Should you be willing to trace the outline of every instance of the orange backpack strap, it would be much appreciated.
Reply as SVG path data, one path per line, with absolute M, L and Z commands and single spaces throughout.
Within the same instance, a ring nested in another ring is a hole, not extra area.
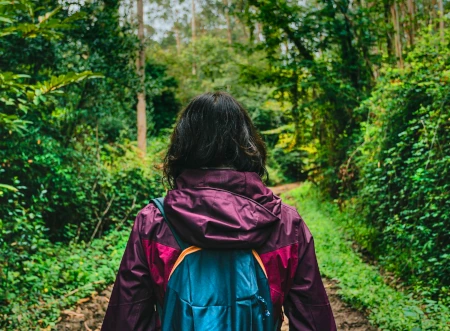
M 252 252 L 256 260 L 262 269 L 267 279 L 267 273 L 264 266 L 262 261 L 259 255 L 256 251 L 256 250 L 253 249 Z
M 192 246 L 191 246 L 182 251 L 182 252 L 179 256 L 174 265 L 171 271 L 168 279 L 170 279 L 170 278 L 175 270 L 184 259 L 187 255 L 194 253 L 202 249 L 200 247 Z

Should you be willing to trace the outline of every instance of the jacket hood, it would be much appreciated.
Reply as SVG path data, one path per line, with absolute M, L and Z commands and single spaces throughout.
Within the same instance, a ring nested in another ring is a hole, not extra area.
M 236 248 L 241 249 L 256 248 L 264 244 L 270 235 L 275 224 L 280 221 L 281 207 L 281 199 L 275 195 L 262 182 L 258 174 L 251 172 L 243 172 L 227 169 L 190 169 L 183 172 L 176 180 L 176 188 L 168 192 L 164 204 L 165 211 L 168 219 L 181 239 L 193 245 L 205 248 Z

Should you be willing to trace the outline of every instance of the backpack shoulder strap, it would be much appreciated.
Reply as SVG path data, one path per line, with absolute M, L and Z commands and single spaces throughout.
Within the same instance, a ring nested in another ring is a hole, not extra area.
M 167 218 L 164 209 L 164 197 L 159 197 L 161 198 L 157 198 L 150 200 L 154 203 L 161 213 L 163 217 L 165 222 L 169 227 L 177 243 L 180 247 L 183 251 L 184 250 L 190 246 L 186 243 L 180 238 L 170 222 Z

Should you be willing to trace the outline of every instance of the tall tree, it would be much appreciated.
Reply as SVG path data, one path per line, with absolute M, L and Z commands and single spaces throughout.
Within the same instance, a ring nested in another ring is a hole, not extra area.
M 232 42 L 232 35 L 230 18 L 229 11 L 229 4 L 228 0 L 223 0 L 225 16 L 226 20 L 227 28 L 227 36 L 228 42 L 231 46 Z
M 439 21 L 439 26 L 441 39 L 444 39 L 444 19 L 443 21 L 444 15 L 444 11 L 443 0 L 438 0 L 439 12 L 439 16 L 440 20 Z
M 392 32 L 390 29 L 386 29 L 386 40 L 387 52 L 389 57 L 392 57 L 395 52 L 394 50 L 394 46 L 395 42 L 394 41 L 394 37 L 392 36 Z M 385 26 L 389 26 L 391 17 L 391 4 L 389 0 L 384 0 L 383 5 L 384 20 L 384 24 Z
M 399 12 L 397 2 L 394 1 L 394 2 L 391 7 L 391 11 L 392 21 L 394 28 L 395 53 L 397 58 L 399 68 L 403 68 L 402 46 L 401 32 L 400 23 Z
M 409 30 L 408 28 L 409 42 L 410 46 L 413 46 L 414 44 L 415 32 L 416 27 L 415 26 L 415 4 L 413 0 L 408 0 L 407 4 L 408 8 L 409 20 Z
M 176 41 L 177 54 L 180 55 L 181 49 L 181 42 L 180 27 L 179 18 L 179 14 L 178 10 L 175 10 L 175 20 L 173 28 L 174 30 Z
M 192 38 L 191 43 L 192 41 L 192 46 L 195 42 L 196 38 L 196 21 L 195 4 L 195 0 L 191 0 L 192 19 L 191 20 Z M 192 67 L 192 75 L 196 75 L 196 64 L 194 60 Z
M 352 137 L 359 129 L 362 116 L 356 116 L 353 111 L 369 90 L 373 81 L 372 64 L 379 62 L 379 56 L 374 56 L 370 51 L 383 31 L 372 25 L 370 19 L 373 15 L 378 21 L 382 18 L 375 10 L 382 9 L 379 5 L 375 7 L 366 2 L 364 9 L 354 2 L 330 0 L 323 0 L 303 2 L 293 2 L 289 0 L 267 1 L 249 0 L 244 14 L 251 30 L 255 31 L 261 25 L 262 45 L 267 53 L 267 57 L 274 69 L 270 78 L 278 87 L 277 97 L 290 102 L 293 124 L 292 128 L 295 135 L 294 143 L 300 146 L 314 139 L 317 147 L 316 169 L 320 168 L 325 178 L 322 182 L 333 195 L 337 195 L 339 183 L 339 165 L 347 159 L 346 150 L 352 143 Z M 317 118 L 312 123 L 309 118 Z
M 146 151 L 146 136 L 147 132 L 146 121 L 146 111 L 145 88 L 144 84 L 145 82 L 145 50 L 144 35 L 143 0 L 137 0 L 138 31 L 139 47 L 137 62 L 137 72 L 139 76 L 140 80 L 140 84 L 137 96 L 138 101 L 137 104 L 137 129 L 138 147 L 141 152 L 145 155 Z

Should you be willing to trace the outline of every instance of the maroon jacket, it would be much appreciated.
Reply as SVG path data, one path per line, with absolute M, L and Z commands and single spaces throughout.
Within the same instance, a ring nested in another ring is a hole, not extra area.
M 176 180 L 176 189 L 169 191 L 165 199 L 165 211 L 178 234 L 185 242 L 204 248 L 253 248 L 257 250 L 267 271 L 275 316 L 282 316 L 282 306 L 289 320 L 290 330 L 302 330 L 335 331 L 336 327 L 330 305 L 319 273 L 312 236 L 306 225 L 295 209 L 286 205 L 264 185 L 256 173 L 223 169 L 185 170 Z M 159 211 L 152 203 L 139 212 L 121 263 L 102 328 L 103 331 L 118 330 L 159 330 L 159 321 L 155 306 L 158 300 L 162 304 L 170 272 L 181 251 Z

